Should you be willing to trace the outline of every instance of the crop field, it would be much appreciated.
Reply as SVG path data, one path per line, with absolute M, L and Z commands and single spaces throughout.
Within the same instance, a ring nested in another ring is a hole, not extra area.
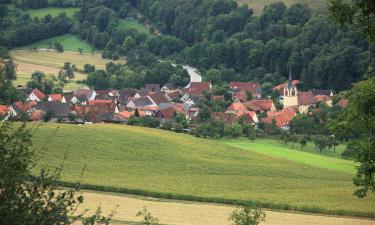
M 53 17 L 57 16 L 61 13 L 65 13 L 67 17 L 68 17 L 72 18 L 76 12 L 77 12 L 81 9 L 77 8 L 59 8 L 49 7 L 47 8 L 33 9 L 29 9 L 24 11 L 25 13 L 29 13 L 31 16 L 32 17 L 37 17 L 42 18 L 49 14 Z
M 119 24 L 120 28 L 127 29 L 134 29 L 141 33 L 145 33 L 146 34 L 151 35 L 149 28 L 145 26 L 146 25 L 140 23 L 136 20 L 131 18 L 126 18 L 128 19 L 121 19 L 119 20 Z
M 51 47 L 50 45 L 51 43 L 53 47 L 53 43 L 57 42 L 61 43 L 63 46 L 65 51 L 71 51 L 78 52 L 78 48 L 82 48 L 84 54 L 85 53 L 91 53 L 93 47 L 88 43 L 71 34 L 67 34 L 59 36 L 58 36 L 42 40 L 38 42 L 29 45 L 18 47 L 16 48 L 19 49 L 28 50 L 35 47 L 38 49 L 46 49 Z
M 352 183 L 354 164 L 349 161 L 328 166 L 333 160 L 341 160 L 333 157 L 323 156 L 314 158 L 315 154 L 306 153 L 305 157 L 311 157 L 312 163 L 302 163 L 298 153 L 304 153 L 294 150 L 290 153 L 291 159 L 261 153 L 228 145 L 222 141 L 200 139 L 184 134 L 177 134 L 166 131 L 121 125 L 110 125 L 100 124 L 79 126 L 44 123 L 33 128 L 34 142 L 40 164 L 50 168 L 60 165 L 66 151 L 67 155 L 62 176 L 63 181 L 72 182 L 81 180 L 82 169 L 84 170 L 83 183 L 85 188 L 100 190 L 112 191 L 178 199 L 227 203 L 239 203 L 250 200 L 260 202 L 264 207 L 300 211 L 375 217 L 375 196 L 359 199 L 353 196 L 354 187 Z
M 282 0 L 288 7 L 293 4 L 299 3 L 306 4 L 311 8 L 313 12 L 318 13 L 327 13 L 327 5 L 328 1 L 326 0 Z M 279 2 L 279 0 L 238 0 L 236 1 L 240 4 L 248 4 L 250 8 L 254 9 L 254 13 L 259 16 L 262 12 L 265 6 L 275 2 Z
M 151 214 L 159 219 L 162 224 L 185 225 L 230 225 L 231 221 L 227 219 L 236 207 L 235 206 L 216 204 L 160 199 L 140 196 L 98 192 L 84 191 L 83 195 L 85 199 L 84 203 L 80 209 L 82 210 L 89 209 L 91 214 L 100 205 L 107 215 L 113 210 L 117 211 L 113 219 L 115 224 L 135 224 L 142 219 L 135 216 L 137 212 L 145 206 Z M 340 217 L 291 213 L 278 211 L 272 211 L 266 210 L 266 221 L 261 223 L 261 225 L 294 225 L 298 224 L 319 225 L 375 225 L 375 220 L 371 220 L 354 218 L 344 218 Z
M 85 64 L 89 64 L 94 65 L 98 69 L 104 69 L 106 64 L 111 61 L 106 59 L 102 59 L 100 54 L 80 54 L 77 52 L 72 52 L 66 51 L 61 53 L 53 51 L 40 50 L 36 51 L 22 50 L 16 50 L 10 52 L 17 65 L 17 79 L 15 83 L 17 85 L 24 85 L 30 80 L 31 74 L 35 71 L 40 71 L 44 72 L 48 76 L 57 76 L 58 72 L 63 66 L 65 62 L 70 62 L 76 65 L 78 69 L 82 71 Z M 67 91 L 70 90 L 74 90 L 80 86 L 76 81 L 85 80 L 86 74 L 78 72 L 75 72 L 75 78 L 67 83 L 63 89 Z M 119 60 L 115 62 L 125 63 L 125 60 Z

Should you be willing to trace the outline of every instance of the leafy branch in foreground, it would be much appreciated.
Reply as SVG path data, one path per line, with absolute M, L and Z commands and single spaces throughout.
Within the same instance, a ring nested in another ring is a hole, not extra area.
M 349 97 L 349 104 L 346 110 L 338 116 L 335 120 L 331 122 L 331 128 L 337 136 L 346 137 L 350 136 L 352 138 L 349 144 L 353 149 L 354 153 L 354 157 L 360 164 L 357 168 L 357 174 L 354 180 L 354 184 L 360 188 L 354 193 L 357 196 L 362 198 L 366 196 L 369 191 L 375 192 L 375 113 L 375 78 L 371 76 L 368 80 L 362 81 L 354 85 L 353 89 L 348 93 Z
M 56 224 L 63 225 L 76 224 L 81 221 L 83 225 L 108 224 L 111 219 L 112 215 L 108 217 L 101 216 L 100 207 L 94 216 L 84 219 L 85 210 L 83 213 L 78 213 L 78 207 L 83 203 L 84 199 L 80 191 L 78 182 L 73 189 L 64 189 L 59 184 L 60 175 L 62 170 L 62 166 L 51 172 L 45 169 L 41 170 L 39 175 L 35 176 L 31 175 L 31 170 L 35 165 L 34 152 L 31 147 L 32 146 L 31 131 L 27 129 L 25 124 L 18 126 L 14 126 L 8 123 L 4 123 L 0 125 L 0 224 L 5 225 L 52 225 Z
M 136 215 L 138 218 L 139 216 L 143 217 L 143 222 L 142 220 L 141 224 L 146 225 L 159 225 L 159 221 L 158 218 L 154 217 L 148 210 L 146 206 L 144 206 L 142 210 L 139 211 Z

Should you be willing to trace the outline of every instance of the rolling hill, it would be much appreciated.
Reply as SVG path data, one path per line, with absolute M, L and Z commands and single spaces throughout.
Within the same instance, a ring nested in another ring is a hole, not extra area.
M 350 171 L 350 162 L 342 159 L 342 164 L 338 163 L 331 169 L 325 161 L 340 159 L 324 156 L 313 158 L 312 163 L 308 164 L 298 161 L 302 159 L 299 155 L 294 160 L 289 160 L 283 156 L 264 154 L 260 151 L 252 151 L 228 145 L 221 141 L 200 139 L 184 134 L 178 134 L 161 130 L 119 125 L 106 125 L 102 124 L 78 126 L 46 123 L 33 128 L 34 142 L 40 164 L 52 168 L 61 164 L 66 150 L 67 156 L 62 177 L 64 181 L 73 182 L 81 180 L 81 171 L 85 169 L 82 183 L 93 189 L 135 193 L 160 197 L 229 203 L 235 203 L 239 201 L 253 200 L 260 201 L 264 207 L 335 214 L 370 216 L 375 216 L 375 197 L 371 196 L 365 199 L 359 199 L 353 196 L 352 171 Z M 304 159 L 315 154 L 305 153 Z

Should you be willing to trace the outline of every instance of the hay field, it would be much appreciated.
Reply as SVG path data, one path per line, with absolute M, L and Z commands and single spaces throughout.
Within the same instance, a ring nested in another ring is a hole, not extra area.
M 94 213 L 99 204 L 103 209 L 105 213 L 109 214 L 113 210 L 117 211 L 114 217 L 115 224 L 127 221 L 140 222 L 140 218 L 135 216 L 137 212 L 145 206 L 150 211 L 152 215 L 158 218 L 162 224 L 185 225 L 230 225 L 231 221 L 227 220 L 235 208 L 235 206 L 183 201 L 174 201 L 159 199 L 130 195 L 124 195 L 113 193 L 106 193 L 85 191 L 83 195 L 85 199 L 84 203 L 81 207 L 81 210 L 86 209 L 90 209 L 90 213 Z M 349 218 L 326 216 L 306 214 L 295 214 L 284 212 L 272 211 L 266 210 L 266 221 L 261 223 L 261 225 L 325 225 L 375 225 L 375 221 L 356 218 Z
M 63 180 L 70 182 L 80 180 L 82 168 L 86 167 L 83 184 L 90 184 L 92 188 L 107 188 L 120 191 L 136 190 L 137 193 L 171 198 L 188 199 L 199 199 L 209 201 L 223 202 L 227 200 L 257 200 L 267 207 L 276 208 L 284 208 L 287 204 L 289 209 L 301 211 L 370 216 L 375 216 L 375 196 L 359 199 L 353 196 L 354 187 L 352 183 L 353 175 L 347 172 L 348 164 L 339 164 L 331 168 L 322 168 L 319 163 L 310 165 L 230 146 L 220 141 L 200 139 L 184 134 L 177 134 L 166 131 L 121 125 L 100 124 L 80 126 L 44 123 L 34 130 L 34 144 L 40 158 L 40 163 L 50 168 L 61 164 L 65 150 L 69 150 L 68 158 L 64 167 Z M 328 161 L 336 158 L 325 156 L 313 160 Z M 42 148 L 47 147 L 47 151 Z

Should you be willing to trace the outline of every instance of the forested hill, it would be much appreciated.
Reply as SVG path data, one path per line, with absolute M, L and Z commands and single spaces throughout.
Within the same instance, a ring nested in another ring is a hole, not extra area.
M 17 9 L 8 10 L 8 15 L 0 21 L 3 27 L 0 42 L 4 45 L 11 47 L 28 44 L 47 37 L 69 32 L 73 33 L 92 44 L 96 48 L 101 49 L 105 58 L 127 57 L 129 65 L 91 75 L 87 83 L 97 88 L 115 87 L 120 88 L 130 86 L 139 87 L 149 80 L 163 84 L 167 82 L 177 83 L 184 75 L 178 72 L 176 77 L 171 75 L 175 72 L 163 62 L 168 58 L 179 63 L 188 63 L 198 68 L 204 73 L 204 79 L 211 81 L 218 86 L 233 80 L 240 81 L 259 81 L 265 93 L 269 92 L 273 86 L 286 80 L 288 72 L 292 70 L 293 78 L 302 80 L 306 89 L 311 88 L 333 89 L 338 91 L 346 89 L 354 82 L 360 80 L 367 70 L 375 67 L 375 47 L 370 45 L 352 27 L 339 27 L 332 22 L 328 16 L 313 14 L 310 8 L 303 4 L 296 4 L 286 7 L 284 3 L 274 3 L 266 7 L 260 16 L 255 16 L 250 6 L 239 6 L 235 0 L 116 0 L 94 1 L 72 1 L 81 9 L 74 19 L 62 16 L 36 19 L 17 13 Z M 121 27 L 121 22 L 128 17 L 135 17 L 141 22 L 151 26 L 152 33 L 159 33 L 163 35 L 150 35 Z M 25 0 L 22 6 L 27 8 L 29 0 Z M 49 1 L 43 1 L 49 6 Z

